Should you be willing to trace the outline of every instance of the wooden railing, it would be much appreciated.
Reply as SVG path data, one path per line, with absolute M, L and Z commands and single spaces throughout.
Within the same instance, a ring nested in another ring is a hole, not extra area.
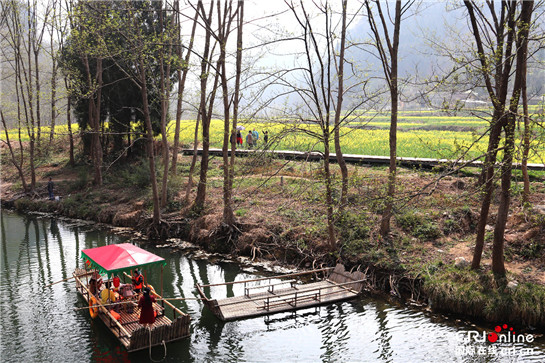
M 329 271 L 333 270 L 333 267 L 329 267 L 327 268 L 317 269 L 309 271 L 288 274 L 276 276 L 253 279 L 220 283 L 210 284 L 196 284 L 196 286 L 203 298 L 207 298 L 201 288 L 207 287 L 224 286 L 229 285 L 242 284 L 246 285 L 251 282 L 265 281 L 268 280 L 269 282 L 275 279 L 307 275 L 315 273 Z M 260 285 L 255 286 L 259 287 Z
M 332 289 L 332 286 L 323 286 L 310 289 L 291 292 L 286 292 L 281 294 L 277 294 L 273 296 L 268 296 L 264 298 L 260 298 L 259 300 L 264 300 L 264 309 L 269 310 L 271 305 L 276 306 L 287 303 L 295 307 L 296 307 L 298 302 L 305 301 L 310 299 L 320 301 L 323 297 L 346 292 L 346 288 L 342 287 L 352 284 L 365 282 L 367 279 L 363 279 L 340 284 L 333 283 L 334 286 L 344 288 L 340 290 L 323 293 L 322 290 Z M 347 289 L 354 293 L 358 293 L 350 289 Z

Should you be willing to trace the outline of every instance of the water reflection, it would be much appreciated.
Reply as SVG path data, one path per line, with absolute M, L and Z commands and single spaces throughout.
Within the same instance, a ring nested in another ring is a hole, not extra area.
M 479 344 L 468 344 L 468 348 L 475 348 L 474 354 L 456 355 L 458 332 L 476 329 L 471 326 L 458 326 L 414 310 L 394 306 L 382 300 L 364 299 L 303 310 L 297 312 L 224 323 L 220 321 L 197 300 L 179 300 L 172 303 L 192 316 L 192 337 L 167 345 L 167 362 L 298 361 L 370 361 L 391 362 L 408 360 L 413 361 L 501 362 L 512 360 L 506 357 L 482 356 L 478 355 Z M 32 216 L 23 216 L 2 212 L 0 221 L 1 229 L 1 274 L 0 285 L 4 298 L 0 300 L 1 329 L 2 335 L 0 353 L 4 361 L 15 362 L 69 361 L 114 362 L 149 361 L 148 351 L 127 354 L 101 321 L 93 321 L 85 310 L 74 311 L 74 307 L 84 307 L 84 300 L 76 294 L 72 280 L 47 287 L 50 283 L 71 277 L 73 269 L 82 264 L 80 253 L 82 249 L 123 242 L 126 238 L 109 234 L 81 223 L 60 221 Z M 239 265 L 192 260 L 177 252 L 144 245 L 143 247 L 165 258 L 163 296 L 175 298 L 198 298 L 195 283 L 210 284 L 255 278 L 260 276 L 242 271 Z M 534 345 L 516 343 L 515 348 L 533 347 L 535 351 L 519 357 L 519 361 L 545 361 L 545 343 L 542 338 Z M 206 294 L 219 298 L 242 294 L 243 286 L 228 286 L 205 287 Z M 161 284 L 160 270 L 148 271 L 147 278 L 157 289 Z M 153 347 L 153 359 L 162 358 L 162 347 Z M 167 315 L 172 316 L 172 311 L 167 309 Z

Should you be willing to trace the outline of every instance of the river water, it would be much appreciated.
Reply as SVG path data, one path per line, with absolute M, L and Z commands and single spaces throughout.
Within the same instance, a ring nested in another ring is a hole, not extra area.
M 197 300 L 175 301 L 175 305 L 192 316 L 191 337 L 167 345 L 166 362 L 294 362 L 346 361 L 383 362 L 545 362 L 545 339 L 536 333 L 532 343 L 483 343 L 467 338 L 469 334 L 481 334 L 491 332 L 496 324 L 477 326 L 453 318 L 449 319 L 375 298 L 364 298 L 300 311 L 225 323 L 220 321 Z M 127 237 L 118 236 L 77 221 L 66 221 L 36 216 L 23 216 L 3 211 L 1 215 L 1 295 L 0 302 L 1 332 L 0 356 L 4 362 L 142 362 L 150 361 L 148 351 L 128 354 L 100 320 L 93 321 L 86 310 L 73 310 L 86 304 L 76 292 L 73 280 L 46 287 L 51 283 L 70 277 L 75 267 L 84 265 L 79 255 L 82 249 L 127 241 Z M 206 284 L 260 277 L 268 273 L 254 272 L 235 263 L 195 260 L 171 249 L 140 245 L 146 249 L 165 258 L 168 264 L 164 269 L 164 297 L 198 297 L 194 283 Z M 237 290 L 213 287 L 209 292 L 216 298 L 241 294 Z M 153 347 L 152 358 L 159 361 L 164 355 L 163 347 Z M 151 271 L 147 277 L 156 288 L 161 284 L 158 275 Z

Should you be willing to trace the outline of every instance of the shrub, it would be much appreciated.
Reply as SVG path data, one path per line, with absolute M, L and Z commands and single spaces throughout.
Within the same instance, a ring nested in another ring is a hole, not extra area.
M 369 224 L 369 218 L 366 213 L 356 213 L 347 211 L 337 219 L 336 224 L 338 228 L 343 241 L 362 240 L 368 238 L 370 229 Z
M 246 209 L 239 209 L 235 211 L 235 215 L 238 217 L 244 217 L 246 215 L 247 211 Z
M 441 232 L 439 228 L 436 223 L 430 220 L 425 220 L 424 216 L 423 216 L 412 211 L 410 211 L 402 215 L 397 216 L 396 219 L 397 224 L 404 230 L 409 233 L 418 238 L 428 240 L 432 240 L 441 237 Z
M 87 168 L 80 168 L 78 171 L 78 177 L 75 181 L 70 184 L 69 188 L 70 192 L 80 192 L 87 187 L 88 181 L 89 181 L 89 177 Z

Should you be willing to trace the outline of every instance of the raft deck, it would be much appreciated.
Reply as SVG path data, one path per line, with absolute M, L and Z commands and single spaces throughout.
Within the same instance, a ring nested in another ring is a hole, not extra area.
M 223 284 L 196 285 L 199 292 L 206 306 L 221 320 L 227 321 L 265 315 L 317 306 L 350 299 L 357 297 L 360 293 L 366 280 L 364 273 L 357 271 L 353 273 L 346 272 L 343 265 L 338 264 L 335 268 L 328 268 L 268 278 L 222 283 Z M 208 298 L 202 290 L 207 287 L 235 284 L 244 284 L 244 295 L 217 300 Z M 276 283 L 263 284 L 263 282 L 270 282 L 274 279 L 293 277 L 314 274 L 319 272 L 328 273 L 326 278 L 320 281 L 304 284 L 295 279 L 286 280 Z
M 99 317 L 124 347 L 130 352 L 136 351 L 149 348 L 150 344 L 150 335 L 146 327 L 142 326 L 139 322 L 140 310 L 137 299 L 132 301 L 120 303 L 120 309 L 119 314 L 121 317 L 118 321 L 110 314 L 111 306 L 102 306 L 99 301 Z M 163 341 L 166 343 L 184 338 L 190 335 L 190 319 L 189 315 L 185 314 L 167 301 L 160 301 L 173 309 L 174 321 L 164 315 L 165 307 L 156 303 L 153 304 L 157 315 L 155 322 L 151 327 L 151 346 L 162 345 Z M 73 275 L 76 281 L 76 288 L 88 304 L 90 295 L 87 285 L 81 281 L 80 277 L 90 276 L 92 272 L 87 272 L 83 269 L 76 269 Z M 154 292 L 155 297 L 160 298 L 162 297 Z M 127 304 L 132 306 L 127 308 Z

